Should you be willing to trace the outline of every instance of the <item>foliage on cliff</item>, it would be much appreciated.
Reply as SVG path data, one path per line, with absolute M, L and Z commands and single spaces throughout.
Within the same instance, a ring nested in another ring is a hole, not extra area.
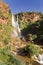
M 10 14 L 8 5 L 4 4 L 6 3 L 0 2 L 0 42 L 7 44 L 11 41 L 11 32 L 12 28 L 11 21 L 11 12 Z
M 19 59 L 16 58 L 10 51 L 10 47 L 6 47 L 4 48 L 0 48 L 0 65 L 25 65 L 25 63 Z

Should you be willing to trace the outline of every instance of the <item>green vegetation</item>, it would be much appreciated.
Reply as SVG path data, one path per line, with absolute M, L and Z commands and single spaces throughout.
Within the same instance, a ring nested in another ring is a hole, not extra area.
M 6 47 L 2 49 L 1 47 L 0 52 L 0 65 L 24 65 L 26 64 L 22 61 L 16 58 L 10 51 L 10 47 Z
M 0 6 L 0 42 L 5 43 L 3 44 L 8 44 L 11 40 L 11 34 L 12 30 L 11 17 L 11 13 L 7 5 L 8 4 L 6 4 L 2 2 L 0 2 L 1 3 Z M 1 7 L 1 5 L 2 5 L 2 6 Z
M 4 24 L 0 23 L 0 31 L 1 29 L 0 36 L 0 41 L 6 44 L 8 44 L 11 40 L 11 35 L 12 29 L 11 20 L 11 16 L 12 15 L 8 14 L 9 15 L 8 19 L 7 24 Z
M 26 47 L 22 49 L 27 53 L 27 56 L 31 56 L 30 57 L 34 55 L 38 55 L 40 52 L 40 47 L 37 45 L 32 43 L 31 45 L 31 43 L 29 44 L 26 46 L 24 46 Z
M 29 24 L 23 21 L 20 21 L 20 26 L 21 30 L 28 27 Z

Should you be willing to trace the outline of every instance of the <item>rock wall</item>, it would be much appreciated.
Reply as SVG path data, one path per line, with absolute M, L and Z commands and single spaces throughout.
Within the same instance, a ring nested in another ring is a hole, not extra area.
M 25 22 L 31 21 L 34 22 L 40 20 L 41 16 L 41 14 L 37 12 L 24 12 L 17 14 L 14 16 L 19 15 L 19 19 L 20 19 Z
M 9 13 L 10 10 L 8 5 L 2 2 L 0 2 L 0 23 L 6 24 L 8 21 L 8 16 L 10 12 Z
M 10 42 L 11 38 L 11 30 L 12 32 L 11 28 L 12 30 L 11 19 L 11 14 L 9 10 L 10 10 L 8 5 L 2 2 L 0 2 L 0 42 L 5 43 L 5 44 Z

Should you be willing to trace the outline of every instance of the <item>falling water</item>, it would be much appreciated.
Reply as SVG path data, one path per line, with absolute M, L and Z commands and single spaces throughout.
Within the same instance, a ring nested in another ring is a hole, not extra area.
M 43 54 L 39 54 L 38 59 L 39 59 L 39 63 L 42 64 L 43 64 Z
M 39 53 L 38 58 L 35 54 L 34 57 L 38 63 L 43 64 L 43 54 L 40 54 Z
M 17 21 L 14 20 L 14 16 L 12 14 L 12 25 L 14 28 L 13 32 L 13 36 L 18 37 L 18 36 L 21 37 L 21 33 L 18 22 L 18 14 L 17 17 Z

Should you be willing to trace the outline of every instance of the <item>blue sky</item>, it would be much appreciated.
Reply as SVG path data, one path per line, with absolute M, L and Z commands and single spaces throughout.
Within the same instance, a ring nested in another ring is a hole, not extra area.
M 3 2 L 7 3 L 9 5 L 11 12 L 15 14 L 16 13 L 20 12 L 33 11 L 39 12 L 43 12 L 43 0 L 3 0 Z

